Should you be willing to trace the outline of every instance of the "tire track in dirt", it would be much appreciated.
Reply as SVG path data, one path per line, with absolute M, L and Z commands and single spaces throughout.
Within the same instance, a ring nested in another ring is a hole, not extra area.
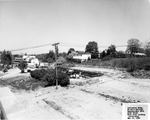
M 63 109 L 63 108 L 54 102 L 53 101 L 49 101 L 45 99 L 42 99 L 44 102 L 57 111 L 61 113 L 67 117 L 71 120 L 81 120 L 81 118 L 79 118 L 79 117 L 74 115 L 70 113 L 68 113 L 70 112 Z
M 83 89 L 78 89 L 81 90 L 83 92 L 90 93 L 88 94 L 93 94 L 104 97 L 105 98 L 112 99 L 110 100 L 118 101 L 122 103 L 122 102 L 125 103 L 134 103 L 139 102 L 134 100 L 130 100 L 119 98 L 114 96 L 108 95 L 101 93 L 95 93 L 95 92 Z

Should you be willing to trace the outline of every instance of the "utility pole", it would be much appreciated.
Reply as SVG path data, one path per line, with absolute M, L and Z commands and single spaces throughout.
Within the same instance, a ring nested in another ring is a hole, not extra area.
M 58 44 L 60 43 L 55 43 L 51 45 L 55 47 L 55 59 L 56 67 L 55 65 L 56 75 L 56 89 L 58 89 L 58 79 L 57 66 L 57 54 Z

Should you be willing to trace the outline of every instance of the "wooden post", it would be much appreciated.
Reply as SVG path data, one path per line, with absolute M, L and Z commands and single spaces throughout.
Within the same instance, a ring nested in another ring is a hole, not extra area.
M 58 79 L 57 66 L 57 52 L 58 44 L 60 43 L 56 43 L 51 45 L 55 47 L 55 59 L 56 67 L 55 65 L 56 75 L 56 89 L 58 89 Z

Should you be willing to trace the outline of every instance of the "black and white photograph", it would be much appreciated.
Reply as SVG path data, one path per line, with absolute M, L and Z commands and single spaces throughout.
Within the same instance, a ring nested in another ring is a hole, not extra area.
M 150 0 L 0 0 L 0 120 L 133 120 L 150 120 Z

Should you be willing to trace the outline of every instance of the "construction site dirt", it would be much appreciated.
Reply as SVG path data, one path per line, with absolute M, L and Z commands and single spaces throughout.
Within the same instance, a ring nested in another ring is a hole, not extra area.
M 94 120 L 98 119 L 109 120 L 121 120 L 122 112 L 122 103 L 146 103 L 150 102 L 150 79 L 139 79 L 132 76 L 128 72 L 118 70 L 101 68 L 74 67 L 70 69 L 76 70 L 96 72 L 102 75 L 91 77 L 87 77 L 71 78 L 69 87 L 58 87 L 57 90 L 55 86 L 51 87 L 39 87 L 33 90 L 31 89 L 27 90 L 19 89 L 14 89 L 11 84 L 7 85 L 1 84 L 1 88 L 8 87 L 16 98 L 12 104 L 7 107 L 6 114 L 8 119 L 23 120 L 28 120 L 26 119 L 35 120 L 57 119 L 59 120 L 63 119 L 68 120 Z M 29 73 L 25 73 L 21 75 L 20 70 L 16 68 L 9 71 L 5 74 L 1 73 L 0 79 L 4 81 L 16 81 L 14 80 L 20 81 L 24 81 L 31 78 Z

